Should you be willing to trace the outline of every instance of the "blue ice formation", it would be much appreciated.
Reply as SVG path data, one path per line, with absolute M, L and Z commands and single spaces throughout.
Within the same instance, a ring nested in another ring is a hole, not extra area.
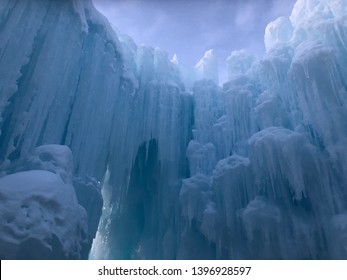
M 128 36 L 116 34 L 103 16 L 97 12 L 89 0 L 38 1 L 3 0 L 0 7 L 0 209 L 0 232 L 0 258 L 86 258 L 91 247 L 90 258 L 99 259 L 347 259 L 347 0 L 298 0 L 290 17 L 280 17 L 267 26 L 264 39 L 267 52 L 262 60 L 257 60 L 246 51 L 234 51 L 227 60 L 228 80 L 222 87 L 218 85 L 217 63 L 210 49 L 193 70 L 178 62 L 177 57 L 171 60 L 163 50 L 137 45 Z M 41 248 L 43 253 L 30 254 L 33 246 Z

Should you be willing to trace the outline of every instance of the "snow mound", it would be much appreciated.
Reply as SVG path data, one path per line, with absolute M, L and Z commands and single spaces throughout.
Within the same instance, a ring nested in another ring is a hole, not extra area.
M 78 204 L 74 190 L 71 184 L 63 182 L 61 178 L 52 172 L 37 170 L 20 172 L 0 178 L 0 259 L 80 259 L 82 252 L 86 250 L 87 242 L 87 216 L 85 210 Z

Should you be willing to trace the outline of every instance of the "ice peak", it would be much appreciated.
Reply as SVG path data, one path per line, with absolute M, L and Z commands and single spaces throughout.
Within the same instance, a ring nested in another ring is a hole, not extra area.
M 176 65 L 180 64 L 179 63 L 178 59 L 176 54 L 174 54 L 171 60 L 172 63 Z
M 218 84 L 219 80 L 218 73 L 218 62 L 217 58 L 213 49 L 209 49 L 211 50 L 206 51 L 203 58 L 195 65 L 195 68 L 198 79 L 211 79 Z

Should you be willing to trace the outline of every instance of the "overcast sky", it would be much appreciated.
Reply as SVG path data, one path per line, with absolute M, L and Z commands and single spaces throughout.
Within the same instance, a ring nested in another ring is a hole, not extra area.
M 206 50 L 214 49 L 218 56 L 220 68 L 224 68 L 226 59 L 233 50 L 246 49 L 254 53 L 256 57 L 261 58 L 265 51 L 263 40 L 265 28 L 268 22 L 282 15 L 289 16 L 296 0 L 165 0 L 93 0 L 95 5 L 119 31 L 132 37 L 138 45 L 144 44 L 163 49 L 167 51 L 171 57 L 176 53 L 179 61 L 193 67 L 203 56 Z

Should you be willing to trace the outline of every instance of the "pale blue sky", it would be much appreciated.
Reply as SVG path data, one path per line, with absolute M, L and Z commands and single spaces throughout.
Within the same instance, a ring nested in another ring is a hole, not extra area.
M 109 20 L 117 29 L 133 38 L 138 45 L 143 44 L 161 48 L 167 51 L 171 57 L 176 52 L 179 62 L 193 66 L 200 60 L 206 50 L 213 48 L 218 56 L 222 81 L 223 80 L 225 61 L 233 50 L 247 49 L 261 59 L 265 51 L 263 42 L 264 32 L 267 23 L 283 15 L 289 16 L 296 0 L 175 0 L 171 1 L 167 0 L 93 0 L 95 5 Z

